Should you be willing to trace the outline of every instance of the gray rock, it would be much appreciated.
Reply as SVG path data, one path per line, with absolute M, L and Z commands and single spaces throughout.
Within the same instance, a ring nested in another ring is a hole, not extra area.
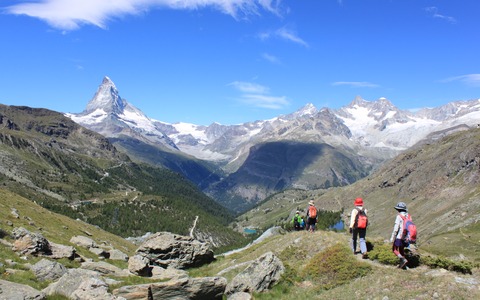
M 98 247 L 90 247 L 88 250 L 93 253 L 97 255 L 98 257 L 103 258 L 109 258 L 109 253 L 103 249 Z
M 135 255 L 131 257 L 130 258 L 128 262 L 128 270 L 133 274 L 141 276 L 151 276 L 151 269 L 149 266 L 149 260 L 146 258 L 142 256 L 139 255 Z
M 51 242 L 49 242 L 51 251 L 51 253 L 48 258 L 57 259 L 65 258 L 70 259 L 74 259 L 76 256 L 76 250 L 73 246 L 69 246 L 58 244 Z
M 62 295 L 71 299 L 103 299 L 108 300 L 116 298 L 108 292 L 108 286 L 102 278 L 99 273 L 94 271 L 81 269 L 71 269 L 61 277 L 58 281 L 51 284 L 42 291 L 49 296 L 56 294 Z
M 208 243 L 203 243 L 190 237 L 174 234 L 167 232 L 160 232 L 149 236 L 143 244 L 137 249 L 136 254 L 146 257 L 152 265 L 157 265 L 166 268 L 171 267 L 179 269 L 184 269 L 190 267 L 196 267 L 214 261 L 214 256 L 213 251 Z
M 21 254 L 28 254 L 35 255 L 44 254 L 48 255 L 52 253 L 51 252 L 50 245 L 46 238 L 44 238 L 42 234 L 38 233 L 32 233 L 24 228 L 21 227 L 13 229 L 12 234 L 16 241 L 13 244 L 12 250 L 20 253 Z
M 12 208 L 11 210 L 11 214 L 14 218 L 18 219 L 19 217 L 18 210 L 16 208 Z
M 188 277 L 188 273 L 186 271 L 172 268 L 169 268 L 165 269 L 161 267 L 157 266 L 153 266 L 151 270 L 152 278 L 152 279 L 163 280 L 182 277 Z
M 93 247 L 97 247 L 97 245 L 95 241 L 88 237 L 82 236 L 73 236 L 70 240 L 70 242 L 74 244 L 88 249 L 88 248 Z
M 251 263 L 246 269 L 235 276 L 226 288 L 226 294 L 229 295 L 239 292 L 247 292 L 251 293 L 256 292 L 262 292 L 269 289 L 272 286 L 278 281 L 285 270 L 282 262 L 272 253 L 272 252 L 268 252 Z
M 46 299 L 46 295 L 42 292 L 35 289 L 29 286 L 8 281 L 0 280 L 0 299 L 5 300 L 41 300 Z
M 130 300 L 141 299 L 178 299 L 203 300 L 207 299 L 212 300 L 222 300 L 227 280 L 222 277 L 214 277 L 192 278 L 184 277 L 164 282 L 158 282 L 147 284 L 128 286 L 124 286 L 113 291 L 113 295 L 126 298 Z
M 85 262 L 81 264 L 81 268 L 83 269 L 95 271 L 101 274 L 106 275 L 110 275 L 120 277 L 126 277 L 130 275 L 127 271 L 120 268 L 116 266 L 110 264 L 106 262 Z
M 42 259 L 31 267 L 32 272 L 33 272 L 39 281 L 45 281 L 49 280 L 54 281 L 61 277 L 68 272 L 67 268 L 61 264 L 57 262 L 46 259 Z
M 128 261 L 129 258 L 128 255 L 119 250 L 115 249 L 111 249 L 113 250 L 109 250 L 109 259 L 113 260 L 117 260 Z

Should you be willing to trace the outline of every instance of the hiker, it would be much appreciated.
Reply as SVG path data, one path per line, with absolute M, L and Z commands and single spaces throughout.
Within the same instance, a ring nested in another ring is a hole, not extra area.
M 304 230 L 305 228 L 305 218 L 302 214 L 301 219 L 300 226 L 300 230 Z
M 366 235 L 366 230 L 368 225 L 367 210 L 363 207 L 364 203 L 362 198 L 359 197 L 354 200 L 354 208 L 351 213 L 350 221 L 349 230 L 352 235 L 351 246 L 354 255 L 355 253 L 356 255 L 357 237 L 359 237 L 360 246 L 360 250 L 363 259 L 367 258 Z
M 312 232 L 312 234 L 315 230 L 315 225 L 317 222 L 317 209 L 314 204 L 314 201 L 312 200 L 310 201 L 309 202 L 309 206 L 307 209 L 307 231 Z
M 395 255 L 399 258 L 399 268 L 403 268 L 407 265 L 408 261 L 405 257 L 404 249 L 407 246 L 404 241 L 403 237 L 404 231 L 403 233 L 404 223 L 403 225 L 404 219 L 408 216 L 407 205 L 403 202 L 398 202 L 394 208 L 396 209 L 398 213 L 395 220 L 395 224 L 393 230 L 390 240 L 392 244 L 392 250 Z
M 292 222 L 294 226 L 294 230 L 297 231 L 301 230 L 301 226 L 302 220 L 300 215 L 300 211 L 297 210 L 296 213 L 292 219 Z

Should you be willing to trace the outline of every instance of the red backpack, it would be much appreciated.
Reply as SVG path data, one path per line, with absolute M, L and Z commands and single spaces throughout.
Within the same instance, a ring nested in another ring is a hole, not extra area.
M 315 219 L 317 215 L 317 210 L 315 206 L 311 205 L 310 205 L 308 213 L 308 216 L 313 219 Z
M 368 218 L 364 210 L 362 209 L 356 208 L 358 212 L 355 218 L 355 223 L 354 227 L 358 229 L 366 229 L 368 225 Z
M 402 215 L 404 214 L 399 214 L 403 220 L 403 231 L 402 238 L 405 242 L 415 244 L 416 242 L 417 234 L 417 230 L 416 226 L 413 221 L 410 214 L 407 214 L 407 216 Z

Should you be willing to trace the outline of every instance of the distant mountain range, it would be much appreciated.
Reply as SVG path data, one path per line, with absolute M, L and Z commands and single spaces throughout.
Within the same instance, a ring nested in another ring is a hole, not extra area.
M 318 109 L 309 103 L 294 113 L 267 120 L 262 120 L 236 125 L 223 125 L 216 123 L 206 126 L 184 123 L 171 124 L 152 119 L 120 97 L 118 90 L 109 78 L 106 76 L 84 111 L 78 114 L 66 114 L 74 121 L 109 138 L 117 148 L 124 151 L 133 159 L 168 168 L 184 175 L 225 206 L 237 211 L 245 210 L 272 193 L 288 188 L 308 189 L 347 185 L 363 177 L 386 160 L 393 158 L 401 152 L 424 140 L 448 133 L 451 129 L 460 130 L 476 126 L 480 123 L 480 99 L 454 102 L 435 108 L 425 108 L 415 112 L 400 110 L 384 97 L 372 102 L 357 97 L 348 105 L 337 110 L 325 108 Z

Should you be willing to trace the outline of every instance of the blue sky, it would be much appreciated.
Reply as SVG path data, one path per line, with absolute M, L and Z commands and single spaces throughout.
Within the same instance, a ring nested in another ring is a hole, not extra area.
M 0 5 L 0 103 L 46 108 L 62 112 L 82 112 L 105 76 L 110 77 L 119 90 L 121 96 L 152 118 L 170 123 L 181 122 L 208 125 L 214 122 L 233 124 L 265 119 L 293 112 L 309 102 L 318 107 L 338 108 L 348 104 L 358 95 L 370 102 L 384 96 L 400 109 L 413 109 L 439 106 L 453 101 L 480 99 L 480 0 L 449 1 L 403 0 L 105 0 L 1 0 Z

